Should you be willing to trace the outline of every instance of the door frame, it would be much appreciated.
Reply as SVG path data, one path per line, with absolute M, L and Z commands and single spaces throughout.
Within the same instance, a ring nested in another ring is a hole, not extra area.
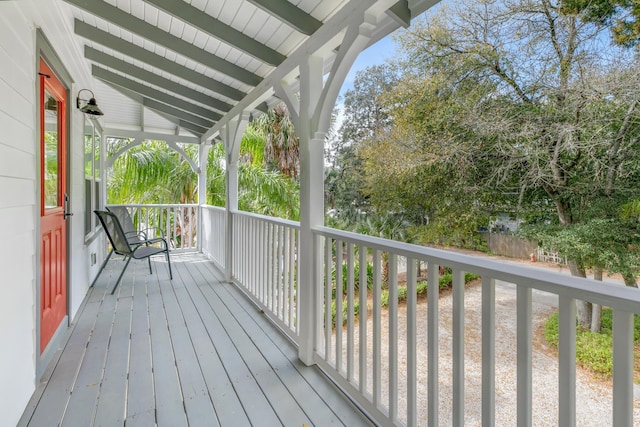
M 54 357 L 58 348 L 65 338 L 67 329 L 69 325 L 69 312 L 71 300 L 71 275 L 67 273 L 66 282 L 66 314 L 55 333 L 54 333 L 45 349 L 40 348 L 41 318 L 41 297 L 40 293 L 41 285 L 41 258 L 40 237 L 41 229 L 40 225 L 41 215 L 41 169 L 40 165 L 42 153 L 40 146 L 41 130 L 40 119 L 40 79 L 38 73 L 40 69 L 40 60 L 43 59 L 52 70 L 65 89 L 67 101 L 64 127 L 65 125 L 67 131 L 65 136 L 66 148 L 66 156 L 64 160 L 67 166 L 65 179 L 66 185 L 65 192 L 69 194 L 72 187 L 71 178 L 71 128 L 70 124 L 71 108 L 71 88 L 74 81 L 64 65 L 45 36 L 39 28 L 36 32 L 36 54 L 34 60 L 34 68 L 36 72 L 35 87 L 35 104 L 36 141 L 35 160 L 37 197 L 34 207 L 35 231 L 35 249 L 36 253 L 34 293 L 36 297 L 34 313 L 36 330 L 33 338 L 34 342 L 36 365 L 36 384 L 40 381 L 47 367 Z M 70 241 L 72 225 L 72 221 L 68 221 L 66 228 L 66 266 L 67 272 L 72 271 L 72 253 Z

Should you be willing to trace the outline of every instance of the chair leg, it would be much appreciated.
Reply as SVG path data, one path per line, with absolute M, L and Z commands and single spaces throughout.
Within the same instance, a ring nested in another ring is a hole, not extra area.
M 150 274 L 152 274 L 152 270 L 150 258 L 151 257 L 147 257 L 148 261 L 148 263 Z
M 125 271 L 131 260 L 131 258 L 129 255 L 126 260 L 126 263 L 120 274 L 114 287 L 112 290 L 111 295 L 113 295 L 121 280 Z
M 113 253 L 113 248 L 109 253 L 105 260 L 103 262 L 96 276 L 92 282 L 90 286 L 93 287 L 101 274 L 106 265 L 110 258 Z
M 172 279 L 172 273 L 170 259 L 169 255 L 169 251 L 167 249 L 166 254 L 167 262 L 169 270 L 170 276 L 171 281 Z

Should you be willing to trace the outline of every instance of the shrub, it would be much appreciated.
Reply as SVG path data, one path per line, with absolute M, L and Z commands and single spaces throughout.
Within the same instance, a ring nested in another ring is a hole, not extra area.
M 595 333 L 576 326 L 576 359 L 579 365 L 591 370 L 596 375 L 607 378 L 611 378 L 613 369 L 612 342 L 612 310 L 605 307 L 602 311 L 601 333 Z M 548 343 L 557 349 L 559 338 L 558 313 L 554 312 L 547 320 L 544 325 L 545 338 Z M 634 342 L 638 343 L 640 340 L 640 316 L 634 315 Z
M 354 262 L 354 288 L 357 292 L 360 288 L 360 267 L 359 262 Z M 367 275 L 367 289 L 373 289 L 373 267 L 371 263 L 366 263 Z M 346 293 L 347 289 L 347 267 L 348 267 L 346 263 L 342 263 L 342 279 L 343 293 Z M 334 284 L 333 297 L 335 298 L 336 271 L 334 266 L 332 270 L 332 281 Z
M 445 289 L 452 287 L 453 274 L 451 272 L 447 272 L 439 278 L 439 289 Z M 480 275 L 472 273 L 465 273 L 465 283 L 469 283 L 469 282 L 480 278 Z
M 451 287 L 452 283 L 452 274 L 446 274 L 439 278 L 439 289 L 445 289 Z M 417 295 L 424 295 L 427 291 L 428 285 L 427 281 L 419 281 L 416 286 L 416 291 Z M 407 296 L 407 286 L 398 286 L 398 302 L 405 301 Z M 386 289 L 381 291 L 381 307 L 388 307 L 389 301 L 389 293 Z M 465 284 L 477 279 L 481 276 L 471 273 L 465 273 Z
M 342 308 L 342 326 L 346 325 L 347 319 L 347 300 L 344 298 Z M 332 314 L 332 328 L 336 328 L 336 303 L 334 299 L 331 304 Z M 353 309 L 355 318 L 357 319 L 359 315 L 360 311 L 359 299 L 354 299 Z

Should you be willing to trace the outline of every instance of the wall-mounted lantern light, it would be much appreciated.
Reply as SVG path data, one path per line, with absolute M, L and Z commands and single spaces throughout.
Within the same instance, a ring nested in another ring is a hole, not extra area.
M 91 115 L 100 116 L 104 115 L 104 114 L 97 105 L 94 95 L 92 91 L 88 89 L 81 89 L 78 94 L 76 101 L 77 107 L 82 112 Z M 79 98 L 82 91 L 87 91 L 91 93 L 91 98 L 88 100 Z M 81 108 L 81 101 L 85 103 Z

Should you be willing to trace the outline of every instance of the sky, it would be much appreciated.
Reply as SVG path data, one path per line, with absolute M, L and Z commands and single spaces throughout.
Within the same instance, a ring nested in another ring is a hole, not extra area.
M 340 96 L 347 90 L 351 89 L 357 72 L 370 66 L 383 64 L 388 59 L 394 56 L 395 54 L 396 45 L 395 44 L 389 35 L 367 49 L 362 51 L 354 63 L 344 82 L 340 92 Z M 341 100 L 339 99 L 337 104 L 341 104 Z

